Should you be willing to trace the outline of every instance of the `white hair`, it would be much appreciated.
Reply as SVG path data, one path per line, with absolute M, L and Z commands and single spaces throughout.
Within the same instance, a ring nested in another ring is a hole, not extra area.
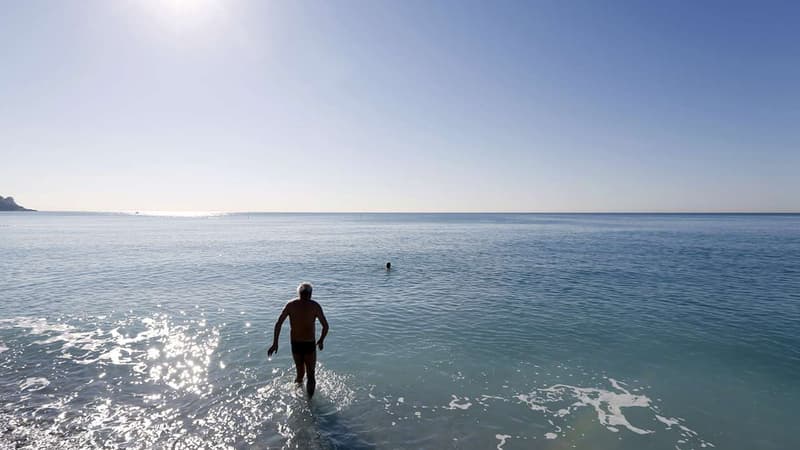
M 297 288 L 297 290 L 298 296 L 303 297 L 306 292 L 309 297 L 310 297 L 312 292 L 313 287 L 311 283 L 306 282 L 302 282 Z

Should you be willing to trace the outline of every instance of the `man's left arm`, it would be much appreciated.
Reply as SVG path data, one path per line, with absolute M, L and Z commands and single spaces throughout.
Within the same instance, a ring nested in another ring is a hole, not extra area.
M 329 329 L 329 325 L 325 316 L 322 309 L 321 305 L 318 305 L 318 309 L 317 316 L 322 326 L 322 331 L 319 339 L 317 343 L 319 350 L 322 351 L 324 346 L 324 340 L 328 333 Z

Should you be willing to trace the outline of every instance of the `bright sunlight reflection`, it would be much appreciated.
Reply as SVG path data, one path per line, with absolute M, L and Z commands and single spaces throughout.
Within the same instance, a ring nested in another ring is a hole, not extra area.
M 145 216 L 168 217 L 213 217 L 226 215 L 228 213 L 215 211 L 120 211 L 124 214 Z

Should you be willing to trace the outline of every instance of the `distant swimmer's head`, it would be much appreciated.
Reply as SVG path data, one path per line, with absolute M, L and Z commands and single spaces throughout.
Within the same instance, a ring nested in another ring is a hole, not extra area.
M 391 268 L 391 262 L 387 262 L 385 266 L 386 270 L 390 270 Z
M 298 296 L 303 300 L 308 300 L 311 298 L 313 286 L 309 282 L 304 282 L 299 285 L 297 289 Z

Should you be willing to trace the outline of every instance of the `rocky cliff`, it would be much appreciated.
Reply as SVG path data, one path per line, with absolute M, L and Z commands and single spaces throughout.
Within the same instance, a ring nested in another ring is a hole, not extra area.
M 0 211 L 35 211 L 30 209 L 25 208 L 17 204 L 13 198 L 13 197 L 5 197 L 0 196 Z

